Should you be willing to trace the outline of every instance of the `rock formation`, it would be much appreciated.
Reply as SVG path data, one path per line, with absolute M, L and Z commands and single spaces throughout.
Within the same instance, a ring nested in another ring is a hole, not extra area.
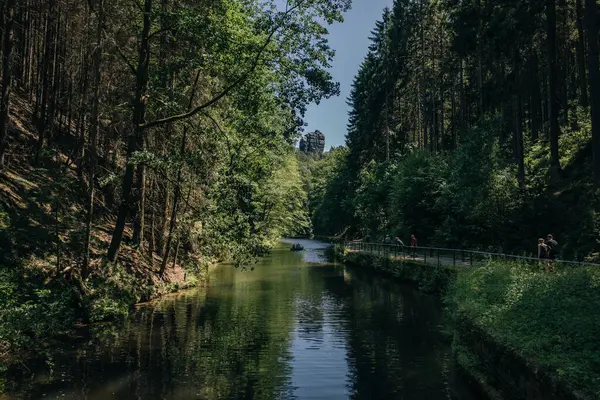
M 323 154 L 325 146 L 325 135 L 317 129 L 315 132 L 312 132 L 305 135 L 300 139 L 299 150 L 308 154 Z

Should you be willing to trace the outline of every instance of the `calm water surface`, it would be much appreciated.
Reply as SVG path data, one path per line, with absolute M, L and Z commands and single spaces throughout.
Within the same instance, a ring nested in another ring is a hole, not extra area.
M 435 299 L 411 289 L 357 270 L 349 270 L 340 265 L 323 264 L 322 249 L 326 244 L 313 241 L 301 241 L 306 248 L 305 252 L 290 252 L 288 243 L 282 245 L 250 272 L 241 271 L 227 265 L 213 270 L 207 287 L 171 296 L 150 305 L 141 306 L 124 327 L 98 326 L 77 344 L 53 350 L 51 363 L 29 363 L 23 374 L 7 384 L 8 398 L 117 399 L 422 399 L 473 399 L 461 379 L 455 376 L 448 345 L 442 342 L 439 332 L 440 308 Z

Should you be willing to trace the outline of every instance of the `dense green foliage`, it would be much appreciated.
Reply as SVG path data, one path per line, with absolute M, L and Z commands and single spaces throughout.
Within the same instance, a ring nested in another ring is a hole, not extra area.
M 387 234 L 400 237 L 406 241 L 414 232 L 420 240 L 420 244 L 531 254 L 535 252 L 535 239 L 552 231 L 559 236 L 563 257 L 581 259 L 587 255 L 595 258 L 596 241 L 590 239 L 590 234 L 597 231 L 595 214 L 596 198 L 589 177 L 589 165 L 585 145 L 587 138 L 584 132 L 573 132 L 570 137 L 561 137 L 561 155 L 568 163 L 564 173 L 573 183 L 566 181 L 556 186 L 547 187 L 548 165 L 540 155 L 548 150 L 541 143 L 533 146 L 524 163 L 528 171 L 526 191 L 519 189 L 515 166 L 505 156 L 505 150 L 497 143 L 498 123 L 488 122 L 466 134 L 460 147 L 451 153 L 438 154 L 423 150 L 416 150 L 385 163 L 372 162 L 361 170 L 353 184 L 350 179 L 349 159 L 337 159 L 336 172 L 323 190 L 312 192 L 322 196 L 314 198 L 312 208 L 315 233 L 338 234 L 347 231 L 352 235 L 380 240 Z M 321 209 L 329 210 L 327 214 L 317 213 Z M 563 211 L 568 207 L 569 213 Z
M 307 155 L 303 153 L 298 153 L 298 161 L 304 188 L 308 198 L 306 206 L 311 218 L 313 232 L 321 235 L 341 232 L 346 226 L 346 221 L 351 216 L 343 213 L 351 206 L 345 203 L 351 200 L 346 196 L 349 186 L 349 176 L 345 174 L 345 163 L 348 155 L 347 148 L 339 147 L 325 153 L 322 157 Z
M 493 338 L 556 376 L 564 378 L 573 388 L 585 393 L 597 395 L 600 379 L 597 372 L 600 364 L 600 349 L 597 338 L 600 334 L 600 327 L 597 322 L 600 315 L 597 306 L 600 302 L 600 272 L 595 268 L 579 268 L 551 274 L 541 273 L 538 269 L 523 265 L 492 264 L 465 271 L 457 275 L 456 283 L 446 299 L 452 315 L 458 324 L 465 320 L 471 321 L 491 334 Z
M 592 11 L 579 7 L 581 2 L 560 2 L 554 11 L 547 5 L 554 2 L 528 1 L 417 1 L 395 0 L 392 9 L 386 9 L 373 30 L 369 51 L 355 78 L 348 102 L 350 108 L 347 141 L 344 157 L 336 157 L 335 172 L 312 195 L 311 210 L 315 232 L 321 234 L 348 234 L 352 237 L 380 240 L 387 234 L 400 236 L 406 243 L 411 234 L 416 234 L 420 245 L 446 246 L 527 254 L 536 253 L 536 239 L 552 232 L 558 239 L 562 258 L 596 259 L 599 206 L 592 179 L 594 175 L 592 137 L 585 57 L 574 56 L 588 53 L 580 40 L 587 31 L 579 29 L 577 16 Z M 554 12 L 558 22 L 553 40 L 547 22 Z M 329 210 L 328 214 L 318 213 L 321 208 Z
M 29 345 L 30 340 L 64 330 L 78 320 L 100 320 L 124 316 L 132 304 L 194 281 L 188 277 L 212 262 L 231 260 L 239 266 L 249 266 L 282 236 L 309 231 L 304 192 L 293 146 L 300 133 L 307 105 L 339 93 L 339 86 L 327 71 L 335 53 L 327 44 L 327 25 L 341 21 L 350 0 L 275 1 L 101 0 L 86 2 L 76 0 L 26 1 L 0 0 L 2 41 L 2 91 L 0 113 L 0 270 L 0 357 Z
M 21 275 L 19 270 L 11 271 L 5 267 L 0 272 L 0 328 L 0 357 L 4 358 L 9 356 L 16 349 L 31 349 L 40 337 L 50 337 L 65 333 L 75 321 L 77 317 L 72 287 L 63 282 L 56 282 L 50 285 L 44 285 L 45 276 L 38 272 L 32 271 L 26 276 Z

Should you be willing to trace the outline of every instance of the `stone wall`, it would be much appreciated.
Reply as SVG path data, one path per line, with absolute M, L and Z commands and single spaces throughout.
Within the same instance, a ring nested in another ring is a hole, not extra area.
M 363 268 L 372 268 L 376 271 L 390 276 L 403 281 L 417 285 L 421 291 L 431 293 L 442 293 L 446 291 L 455 278 L 456 268 L 448 266 L 438 266 L 420 263 L 408 260 L 393 259 L 389 257 L 357 252 L 349 252 L 345 254 L 344 260 L 346 264 Z

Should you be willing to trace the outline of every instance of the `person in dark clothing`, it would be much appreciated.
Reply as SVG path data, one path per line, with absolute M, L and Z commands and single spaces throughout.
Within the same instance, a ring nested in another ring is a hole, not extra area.
M 549 247 L 545 242 L 543 238 L 539 238 L 538 241 L 538 259 L 542 262 L 544 263 L 545 268 L 547 272 L 550 272 L 549 259 L 550 248 Z
M 548 234 L 546 238 L 545 244 L 548 246 L 548 257 L 550 261 L 549 264 L 551 264 L 552 269 L 556 268 L 555 267 L 555 261 L 557 257 L 558 249 L 558 242 L 554 239 L 552 234 Z
M 549 247 L 549 258 L 554 260 L 555 259 L 556 259 L 557 252 L 558 242 L 554 239 L 552 234 L 548 234 L 546 238 L 545 244 Z
M 414 234 L 412 235 L 411 236 L 411 252 L 413 257 L 416 257 L 416 251 L 418 244 L 417 239 Z

